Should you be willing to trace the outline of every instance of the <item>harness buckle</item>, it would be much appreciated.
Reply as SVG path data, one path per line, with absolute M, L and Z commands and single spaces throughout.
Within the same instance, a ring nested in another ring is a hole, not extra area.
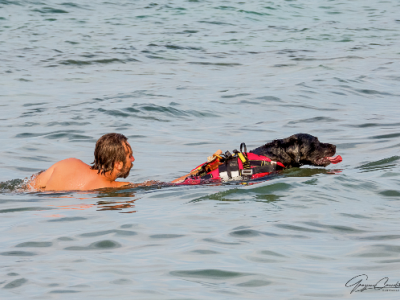
M 251 169 L 243 169 L 241 173 L 242 173 L 242 176 L 252 176 L 253 174 L 253 170 Z

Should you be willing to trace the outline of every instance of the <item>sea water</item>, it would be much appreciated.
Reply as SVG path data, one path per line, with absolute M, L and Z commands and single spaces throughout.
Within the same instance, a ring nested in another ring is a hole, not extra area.
M 399 183 L 400 111 L 400 1 L 243 1 L 173 0 L 161 2 L 118 0 L 65 2 L 61 1 L 0 0 L 0 229 L 0 299 L 398 299 L 399 288 L 379 288 L 400 281 Z M 167 182 L 185 174 L 218 149 L 233 151 L 244 141 L 250 150 L 272 140 L 303 132 L 318 136 L 321 141 L 335 144 L 344 162 L 324 168 L 305 167 L 288 170 L 255 185 L 156 186 L 144 188 L 82 192 L 36 193 L 23 190 L 24 179 L 65 158 L 74 157 L 91 164 L 96 139 L 108 132 L 120 132 L 129 138 L 136 160 L 128 181 L 141 182 L 149 179 Z M 379 284 L 364 291 L 354 284 Z

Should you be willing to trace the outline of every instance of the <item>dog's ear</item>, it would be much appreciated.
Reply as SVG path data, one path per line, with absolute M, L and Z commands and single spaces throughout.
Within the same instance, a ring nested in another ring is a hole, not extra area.
M 286 144 L 285 140 L 279 139 L 280 140 L 275 140 L 263 146 L 263 150 L 262 155 L 268 156 L 271 160 L 280 162 L 286 166 L 289 166 L 292 160 L 292 159 L 287 153 L 286 148 Z
M 286 150 L 286 154 L 291 158 L 291 162 L 290 165 L 294 167 L 296 167 L 300 166 L 301 155 L 299 146 L 295 141 L 294 143 L 287 147 Z
M 299 149 L 298 140 L 295 135 L 288 138 L 274 141 L 274 147 L 271 149 L 278 161 L 282 162 L 285 166 L 290 167 L 296 167 L 300 166 L 300 162 L 301 156 Z
M 290 166 L 294 167 L 298 167 L 301 166 L 301 159 L 302 155 L 301 151 L 302 143 L 301 134 L 296 134 L 282 140 L 286 153 L 290 158 Z

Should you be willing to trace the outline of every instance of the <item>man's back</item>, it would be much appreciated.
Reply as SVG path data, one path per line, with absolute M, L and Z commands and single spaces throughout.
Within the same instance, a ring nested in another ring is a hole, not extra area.
M 110 180 L 106 177 L 99 174 L 98 170 L 91 169 L 91 167 L 80 160 L 75 158 L 70 158 L 57 162 L 45 171 L 41 173 L 32 181 L 31 185 L 35 190 L 46 191 L 84 190 L 91 190 L 108 187 L 118 187 L 130 184 L 129 182 L 118 182 Z

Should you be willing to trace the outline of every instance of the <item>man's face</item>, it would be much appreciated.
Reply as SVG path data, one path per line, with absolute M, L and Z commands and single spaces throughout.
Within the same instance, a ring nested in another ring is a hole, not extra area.
M 126 158 L 125 161 L 124 166 L 117 176 L 117 178 L 124 178 L 128 177 L 131 169 L 133 167 L 133 163 L 135 160 L 132 154 L 132 150 L 130 145 L 127 141 L 124 145 L 125 150 L 126 154 Z

